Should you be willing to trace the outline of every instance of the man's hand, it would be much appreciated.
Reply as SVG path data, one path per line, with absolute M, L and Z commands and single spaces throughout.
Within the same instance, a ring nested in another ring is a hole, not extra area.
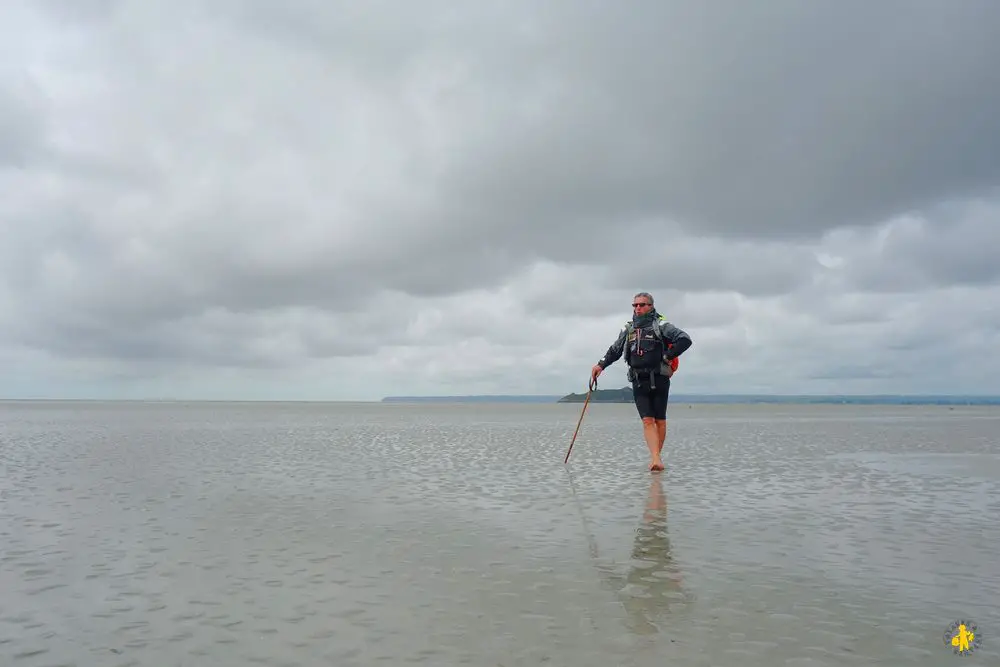
M 597 377 L 602 373 L 603 369 L 600 365 L 595 364 L 592 368 L 591 377 L 591 384 L 596 383 Z

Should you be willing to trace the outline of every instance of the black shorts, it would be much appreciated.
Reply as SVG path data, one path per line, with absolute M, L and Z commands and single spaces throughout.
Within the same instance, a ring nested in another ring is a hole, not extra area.
M 635 405 L 641 418 L 651 417 L 657 420 L 665 420 L 669 396 L 670 384 L 670 378 L 663 375 L 655 375 L 655 387 L 651 387 L 650 377 L 640 377 L 633 381 L 632 385 Z

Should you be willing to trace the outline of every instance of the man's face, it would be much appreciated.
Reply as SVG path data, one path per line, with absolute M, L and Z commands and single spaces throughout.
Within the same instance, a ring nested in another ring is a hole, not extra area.
M 641 315 L 647 313 L 651 305 L 648 300 L 644 297 L 638 297 L 633 300 L 632 306 L 634 311 L 637 315 Z

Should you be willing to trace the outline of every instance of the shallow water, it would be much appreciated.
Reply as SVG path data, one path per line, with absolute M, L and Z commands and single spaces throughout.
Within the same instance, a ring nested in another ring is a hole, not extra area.
M 943 665 L 959 660 L 942 641 L 946 628 L 961 617 L 976 621 L 985 642 L 961 664 L 994 665 L 1000 661 L 1000 435 L 1000 410 L 993 408 L 834 406 L 672 406 L 665 474 L 650 475 L 635 410 L 629 405 L 590 405 L 568 467 L 562 463 L 581 405 L 525 405 L 10 403 L 0 404 L 0 666 L 278 666 L 410 664 L 497 666 L 534 665 Z

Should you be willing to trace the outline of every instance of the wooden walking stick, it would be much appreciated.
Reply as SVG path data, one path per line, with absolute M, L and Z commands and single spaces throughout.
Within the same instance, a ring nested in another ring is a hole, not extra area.
M 586 398 L 575 431 L 564 460 L 564 464 L 567 463 L 574 443 L 578 433 L 591 396 L 591 392 L 597 388 L 597 382 L 596 378 L 591 378 Z

